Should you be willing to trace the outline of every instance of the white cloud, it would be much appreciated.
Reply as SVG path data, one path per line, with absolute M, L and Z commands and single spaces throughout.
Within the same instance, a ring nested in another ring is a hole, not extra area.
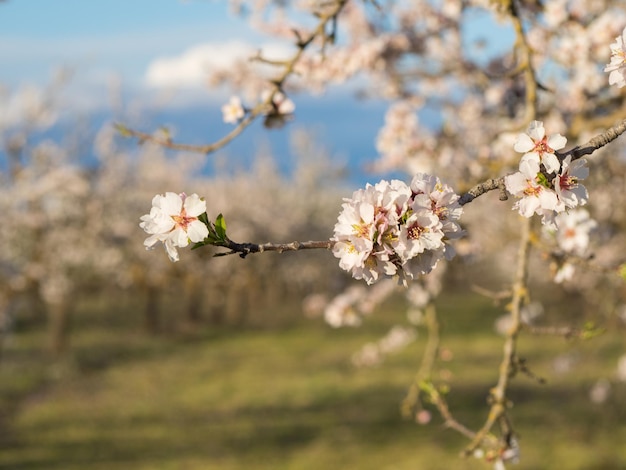
M 158 87 L 191 87 L 204 86 L 207 78 L 211 71 L 226 69 L 237 61 L 244 60 L 254 56 L 258 50 L 262 50 L 264 57 L 275 60 L 280 60 L 289 57 L 293 52 L 292 46 L 278 43 L 255 45 L 240 41 L 230 41 L 228 42 L 214 42 L 199 44 L 186 49 L 183 53 L 173 56 L 156 58 L 150 63 L 145 74 L 145 81 L 149 86 Z

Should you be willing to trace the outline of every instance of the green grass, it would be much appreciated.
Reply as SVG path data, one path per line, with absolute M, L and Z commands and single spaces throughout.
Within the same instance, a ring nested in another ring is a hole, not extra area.
M 86 306 L 77 313 L 71 353 L 54 362 L 41 353 L 45 332 L 35 327 L 19 331 L 6 349 L 0 372 L 0 468 L 5 469 L 312 469 L 481 469 L 490 467 L 477 460 L 457 457 L 467 441 L 450 430 L 443 429 L 439 418 L 424 427 L 401 419 L 398 407 L 416 370 L 424 341 L 424 337 L 377 368 L 356 369 L 349 364 L 350 355 L 367 341 L 375 340 L 403 315 L 399 312 L 376 313 L 361 329 L 332 330 L 319 320 L 300 320 L 278 329 L 203 328 L 193 333 L 153 337 L 142 335 L 131 311 L 110 312 L 103 307 Z M 589 402 L 588 391 L 598 377 L 611 377 L 624 340 L 615 332 L 584 342 L 570 342 L 557 338 L 522 338 L 520 352 L 534 373 L 549 380 L 545 386 L 523 375 L 515 379 L 512 390 L 514 424 L 520 435 L 522 462 L 514 468 L 606 469 L 626 468 L 626 386 L 614 382 L 609 400 L 600 406 Z M 495 383 L 503 339 L 493 333 L 492 322 L 499 312 L 478 297 L 446 296 L 439 306 L 444 325 L 443 346 L 454 351 L 454 360 L 439 365 L 451 372 L 449 404 L 457 419 L 476 428 L 485 419 L 487 390 Z M 555 357 L 566 352 L 577 360 L 568 373 L 554 374 L 551 364 Z

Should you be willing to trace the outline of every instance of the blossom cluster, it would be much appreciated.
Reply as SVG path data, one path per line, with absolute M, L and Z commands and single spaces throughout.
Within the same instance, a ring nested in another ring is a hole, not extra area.
M 604 72 L 609 72 L 609 84 L 618 86 L 620 88 L 626 86 L 626 27 L 620 36 L 616 37 L 615 42 L 610 46 L 611 52 L 611 62 L 605 66 Z
M 402 281 L 430 272 L 442 258 L 451 259 L 455 253 L 448 241 L 464 234 L 458 222 L 463 209 L 458 201 L 459 197 L 449 186 L 442 183 L 437 177 L 420 173 L 414 176 L 409 186 L 400 180 L 383 181 L 354 192 L 351 198 L 345 200 L 342 211 L 334 228 L 334 255 L 340 259 L 339 265 L 343 269 L 351 272 L 354 278 L 364 280 L 371 285 L 383 276 L 399 276 Z
M 378 365 L 384 361 L 385 357 L 403 349 L 415 340 L 417 336 L 417 332 L 415 328 L 396 325 L 389 330 L 386 335 L 377 341 L 365 344 L 362 348 L 352 355 L 351 362 L 358 367 L 370 367 Z
M 231 96 L 230 101 L 221 107 L 223 122 L 233 124 L 238 124 L 246 115 L 249 110 L 245 108 L 241 100 L 238 96 Z M 270 108 L 266 115 L 271 116 L 285 116 L 293 114 L 295 110 L 295 105 L 292 100 L 279 91 L 275 91 L 270 102 Z M 271 93 L 269 90 L 264 90 L 261 95 L 261 101 L 264 102 L 269 100 Z
M 587 189 L 579 182 L 587 177 L 589 172 L 584 159 L 572 160 L 570 154 L 561 162 L 555 152 L 565 146 L 566 138 L 559 134 L 547 136 L 542 121 L 533 121 L 529 126 L 526 133 L 519 134 L 513 149 L 524 154 L 519 165 L 519 171 L 505 177 L 505 185 L 507 190 L 519 199 L 513 206 L 523 217 L 530 217 L 535 214 L 541 215 L 543 224 L 553 226 L 556 215 L 570 208 L 586 204 L 588 198 Z
M 179 194 L 168 192 L 163 195 L 157 195 L 153 198 L 151 212 L 141 217 L 140 227 L 150 235 L 144 242 L 146 249 L 151 249 L 159 242 L 163 243 L 171 261 L 179 261 L 177 247 L 186 247 L 191 242 L 199 242 L 205 239 L 209 234 L 208 228 L 198 217 L 206 212 L 206 202 L 196 194 L 188 196 L 184 193 Z

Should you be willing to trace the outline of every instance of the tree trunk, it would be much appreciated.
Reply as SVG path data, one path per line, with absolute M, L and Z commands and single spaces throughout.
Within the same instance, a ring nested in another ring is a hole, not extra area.
M 66 351 L 69 345 L 71 312 L 70 307 L 68 302 L 60 302 L 58 303 L 51 303 L 47 304 L 47 308 L 49 327 L 49 345 L 51 353 L 56 357 L 60 356 L 64 352 Z
M 161 326 L 160 323 L 160 318 L 159 289 L 153 286 L 146 286 L 146 302 L 144 314 L 144 327 L 147 332 L 151 334 L 155 334 L 159 332 Z

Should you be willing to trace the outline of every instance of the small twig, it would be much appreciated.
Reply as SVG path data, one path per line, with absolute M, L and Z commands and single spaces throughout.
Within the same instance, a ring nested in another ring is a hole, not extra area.
M 434 389 L 429 395 L 429 397 L 441 415 L 444 420 L 444 426 L 448 428 L 456 431 L 470 439 L 474 439 L 477 434 L 456 420 L 451 413 L 447 403 L 442 395 Z
M 471 189 L 460 197 L 459 202 L 462 206 L 472 201 L 483 194 L 492 190 L 499 189 L 501 190 L 500 200 L 507 200 L 506 190 L 502 188 L 504 188 L 504 177 L 493 179 L 495 178 L 491 178 L 483 182 L 478 184 Z
M 613 141 L 626 131 L 626 120 L 623 120 L 601 134 L 594 137 L 586 143 L 575 147 L 563 153 L 556 152 L 557 155 L 561 161 L 569 155 L 575 160 L 591 154 L 597 150 Z
M 510 298 L 512 296 L 512 292 L 510 290 L 506 290 L 498 292 L 490 290 L 476 284 L 472 284 L 470 287 L 472 291 L 473 291 L 483 296 L 493 300 L 496 303 L 502 300 Z
M 517 357 L 515 362 L 515 366 L 519 371 L 537 382 L 542 385 L 548 381 L 544 378 L 539 376 L 530 370 L 527 364 L 526 359 Z
M 297 241 L 282 244 L 268 243 L 261 244 L 249 243 L 237 243 L 229 239 L 216 245 L 222 247 L 227 248 L 231 251 L 216 254 L 213 256 L 226 256 L 236 254 L 243 258 L 250 254 L 256 253 L 260 253 L 268 251 L 273 251 L 281 253 L 287 251 L 298 251 L 308 249 L 325 249 L 330 250 L 336 242 L 331 240 L 325 241 L 307 241 L 303 242 Z
M 426 306 L 424 321 L 427 328 L 427 340 L 424 353 L 423 353 L 420 367 L 401 405 L 401 413 L 406 418 L 410 418 L 414 413 L 419 400 L 420 390 L 420 384 L 424 381 L 430 381 L 440 342 L 440 328 L 435 305 L 431 303 Z
M 522 326 L 523 329 L 533 335 L 558 336 L 562 337 L 566 339 L 577 338 L 581 338 L 583 335 L 583 331 L 579 329 L 569 326 L 536 326 L 523 323 Z
M 177 143 L 170 139 L 161 138 L 152 134 L 131 129 L 122 124 L 115 124 L 116 129 L 124 136 L 137 138 L 141 142 L 149 141 L 166 148 L 177 150 L 200 153 L 207 155 L 214 152 L 228 144 L 254 122 L 257 117 L 265 114 L 272 103 L 275 94 L 281 90 L 288 77 L 294 73 L 294 68 L 303 55 L 305 50 L 317 37 L 322 36 L 326 42 L 326 25 L 335 21 L 337 17 L 349 0 L 337 0 L 329 4 L 329 11 L 315 15 L 319 18 L 318 24 L 308 36 L 302 37 L 296 30 L 297 44 L 297 50 L 291 58 L 286 60 L 282 64 L 277 62 L 273 65 L 281 65 L 285 68 L 276 78 L 270 81 L 273 85 L 273 90 L 265 100 L 250 110 L 234 129 L 216 142 L 209 144 L 195 144 Z M 261 61 L 261 55 L 257 54 L 256 59 Z M 264 62 L 269 62 L 262 58 Z

